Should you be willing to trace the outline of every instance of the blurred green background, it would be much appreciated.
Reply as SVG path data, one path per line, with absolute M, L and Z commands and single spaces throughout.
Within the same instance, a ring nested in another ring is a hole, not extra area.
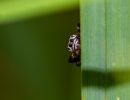
M 44 6 L 39 6 L 35 2 L 29 4 L 30 0 L 24 5 L 32 6 L 23 10 L 18 8 L 24 6 L 17 1 L 14 0 L 10 1 L 0 1 L 2 3 L 6 6 L 0 6 L 0 21 L 0 81 L 1 79 L 0 86 L 0 100 L 58 100 L 81 100 L 80 93 L 81 95 L 80 84 L 81 81 L 80 76 L 80 69 L 74 65 L 68 63 L 68 59 L 67 44 L 69 35 L 74 31 L 76 25 L 79 20 L 79 9 L 77 0 L 70 0 L 71 2 L 70 4 L 69 1 L 63 2 L 57 0 L 55 4 L 62 5 L 56 8 L 55 10 L 55 6 L 50 6 L 51 2 L 48 5 L 48 13 L 44 12 Z M 13 7 L 7 7 L 10 2 Z M 37 1 L 42 5 L 42 1 Z M 39 7 L 40 11 L 40 13 L 38 9 L 35 8 Z M 67 5 L 62 8 L 63 5 Z M 18 6 L 13 6 L 14 4 Z M 6 7 L 9 9 L 4 9 Z

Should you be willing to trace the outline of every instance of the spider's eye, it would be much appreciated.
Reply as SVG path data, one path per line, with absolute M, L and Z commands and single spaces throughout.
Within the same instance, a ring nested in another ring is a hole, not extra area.
M 69 44 L 69 47 L 72 47 L 72 44 Z
M 72 51 L 71 47 L 68 47 L 68 51 L 72 52 L 70 51 Z
M 70 42 L 73 42 L 73 39 L 70 39 Z

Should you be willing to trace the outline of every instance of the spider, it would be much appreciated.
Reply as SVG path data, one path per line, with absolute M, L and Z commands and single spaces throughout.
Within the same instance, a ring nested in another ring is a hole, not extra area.
M 70 51 L 69 61 L 70 63 L 74 63 L 78 66 L 80 66 L 80 62 L 81 64 L 80 59 L 80 24 L 78 24 L 76 28 L 76 33 L 71 35 L 69 38 L 68 47 L 67 46 L 69 53 Z

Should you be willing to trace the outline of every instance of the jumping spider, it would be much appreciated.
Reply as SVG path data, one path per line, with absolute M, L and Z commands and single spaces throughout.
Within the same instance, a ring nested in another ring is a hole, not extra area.
M 69 53 L 70 51 L 69 61 L 70 63 L 74 63 L 78 66 L 80 66 L 81 63 L 80 58 L 80 52 L 81 54 L 80 49 L 81 51 L 80 46 L 80 24 L 78 24 L 76 28 L 76 33 L 71 35 L 69 38 L 68 47 L 67 46 Z

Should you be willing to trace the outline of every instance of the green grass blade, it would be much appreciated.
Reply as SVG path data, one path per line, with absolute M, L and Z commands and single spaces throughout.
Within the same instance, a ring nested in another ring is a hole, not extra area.
M 130 92 L 130 52 L 129 54 L 130 48 L 130 44 L 129 46 L 130 40 L 130 10 L 129 12 L 130 6 L 130 1 L 128 0 L 88 0 L 86 3 L 85 0 L 82 0 L 81 5 L 81 28 L 82 32 L 81 36 L 82 40 L 81 39 L 82 49 L 82 95 L 84 99 L 85 100 L 98 100 L 111 100 L 129 100 L 130 98 L 129 94 Z
M 82 91 L 82 95 L 85 100 L 104 100 L 105 92 L 105 88 L 103 87 L 104 83 L 105 69 L 106 69 L 105 64 L 105 4 L 105 0 L 82 0 L 81 3 L 81 35 L 82 41 L 81 39 L 82 53 Z
M 107 58 L 107 70 L 112 81 L 108 80 L 110 84 L 107 90 L 107 92 L 108 100 L 130 100 L 130 94 L 129 96 L 130 90 L 130 9 L 130 1 L 128 0 L 107 0 L 107 27 L 106 25 L 107 31 Z

